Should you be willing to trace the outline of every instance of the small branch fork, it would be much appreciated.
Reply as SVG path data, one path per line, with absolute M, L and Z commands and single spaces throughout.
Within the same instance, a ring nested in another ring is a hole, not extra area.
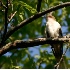
M 6 4 L 5 6 L 1 0 L 0 1 L 0 6 L 2 6 L 5 10 L 5 21 L 4 28 L 4 32 L 2 38 L 2 42 L 1 40 L 0 46 L 4 44 L 5 43 L 5 39 L 7 31 L 8 24 L 12 19 L 15 15 L 17 11 L 16 11 L 12 14 L 11 14 L 9 19 L 8 17 L 8 10 L 10 3 L 11 5 L 10 0 L 7 0 Z
M 10 22 L 17 12 L 16 10 L 14 13 L 10 15 L 10 18 L 8 18 L 8 22 Z

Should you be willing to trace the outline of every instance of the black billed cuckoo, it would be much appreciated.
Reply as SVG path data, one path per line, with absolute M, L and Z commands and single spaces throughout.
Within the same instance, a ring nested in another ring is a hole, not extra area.
M 49 13 L 47 16 L 46 30 L 47 38 L 57 38 L 62 37 L 61 25 L 57 22 L 54 16 L 52 16 L 52 13 Z M 58 44 L 54 43 L 50 45 L 52 46 L 51 47 L 53 51 L 53 53 L 55 57 L 57 62 L 59 62 L 62 56 L 63 52 L 63 43 L 56 43 Z M 60 68 L 62 68 L 61 66 Z

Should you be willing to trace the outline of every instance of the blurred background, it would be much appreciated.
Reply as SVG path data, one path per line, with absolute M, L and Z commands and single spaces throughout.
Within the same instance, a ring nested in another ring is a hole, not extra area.
M 28 48 L 19 48 L 12 50 L 8 52 L 2 56 L 0 58 L 0 68 L 4 68 L 5 69 L 9 68 L 10 70 L 10 68 L 15 69 L 15 68 L 20 69 L 18 68 L 33 69 L 39 69 L 37 68 L 46 69 L 50 69 L 54 68 L 54 66 L 56 63 L 56 61 L 51 49 L 51 46 L 48 44 L 44 44 L 46 45 L 33 46 L 32 48 L 32 46 Z M 8 30 L 9 30 L 14 26 L 15 26 L 24 20 L 37 13 L 37 8 L 38 0 L 9 0 L 10 4 L 8 12 L 8 16 L 10 17 L 15 11 L 16 13 L 13 18 L 8 24 Z M 32 22 L 26 25 L 20 29 L 18 30 L 9 37 L 6 42 L 7 43 L 17 40 L 21 40 L 28 41 L 30 39 L 34 39 L 38 38 L 45 37 L 45 26 L 47 21 L 46 20 L 45 15 Z M 70 33 L 70 7 L 66 7 L 66 9 L 64 6 L 64 8 L 56 10 L 57 11 L 53 11 L 55 12 L 53 13 L 57 21 L 61 24 L 62 28 L 62 32 L 64 36 L 65 35 Z M 49 8 L 55 6 L 59 4 L 61 4 L 67 1 L 67 2 L 70 1 L 70 0 L 61 0 L 63 1 L 59 0 L 42 0 L 40 11 L 41 12 L 48 9 Z M 5 14 L 4 13 L 4 8 L 2 7 L 0 7 L 0 38 L 1 40 L 1 36 L 3 32 L 4 28 L 5 19 L 4 18 Z M 70 49 L 68 49 L 64 57 L 65 64 L 66 68 L 70 68 Z M 67 44 L 64 43 L 63 50 L 64 51 L 66 50 Z M 6 0 L 2 0 L 3 4 L 6 4 Z

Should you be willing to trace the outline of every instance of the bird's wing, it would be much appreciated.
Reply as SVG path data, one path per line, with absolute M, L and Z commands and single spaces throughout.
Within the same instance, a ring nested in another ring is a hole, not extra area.
M 46 34 L 48 39 L 50 36 L 48 31 L 46 29 Z
M 46 34 L 46 38 L 49 38 L 50 36 L 48 29 L 48 25 L 46 23 L 45 34 Z
M 59 28 L 59 37 L 62 37 L 63 36 L 61 28 Z

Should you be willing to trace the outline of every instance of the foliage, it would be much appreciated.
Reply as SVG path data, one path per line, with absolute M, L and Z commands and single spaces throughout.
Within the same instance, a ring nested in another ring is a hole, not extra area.
M 15 69 L 15 68 L 17 69 L 22 68 L 29 69 L 27 68 L 31 69 L 42 68 L 40 69 L 46 68 L 44 69 L 48 68 L 51 69 L 49 68 L 54 68 L 54 66 L 56 63 L 55 57 L 53 55 L 50 47 L 48 46 L 50 45 L 41 45 L 39 46 L 35 46 L 33 49 L 32 47 L 30 48 L 20 49 L 20 48 L 12 50 L 8 52 L 2 56 L 0 58 L 0 68 L 11 68 Z M 37 1 L 39 0 L 10 0 L 10 3 L 8 13 L 8 18 L 10 18 L 11 14 L 13 14 L 16 10 L 16 13 L 13 18 L 8 24 L 8 30 L 12 29 L 12 27 L 16 26 L 18 24 L 22 21 L 37 13 Z M 41 17 L 27 25 L 26 25 L 20 29 L 18 30 L 9 37 L 9 39 L 7 39 L 6 43 L 16 40 L 27 40 L 31 38 L 32 39 L 42 37 L 44 37 L 45 33 L 44 33 L 46 21 L 44 17 L 43 16 Z M 59 23 L 63 26 L 68 28 L 68 30 L 67 28 L 65 32 L 64 29 L 62 29 L 63 31 L 64 36 L 65 34 L 69 33 L 70 29 L 70 22 L 69 24 L 70 18 L 70 9 L 69 9 L 70 7 L 65 7 L 67 8 L 60 9 L 54 12 L 54 15 Z M 41 10 L 41 12 L 51 7 L 61 3 L 66 2 L 66 0 L 53 0 L 54 1 L 50 0 L 42 0 L 40 12 Z M 2 35 L 4 30 L 5 16 L 4 12 L 4 8 L 2 7 L 0 7 L 0 39 Z M 66 56 L 65 57 L 65 62 L 67 67 L 70 68 L 70 58 Z M 2 0 L 3 4 L 6 5 L 6 0 Z M 64 44 L 64 48 L 66 47 Z M 67 55 L 69 52 L 68 50 Z M 68 1 L 70 0 L 67 0 Z

